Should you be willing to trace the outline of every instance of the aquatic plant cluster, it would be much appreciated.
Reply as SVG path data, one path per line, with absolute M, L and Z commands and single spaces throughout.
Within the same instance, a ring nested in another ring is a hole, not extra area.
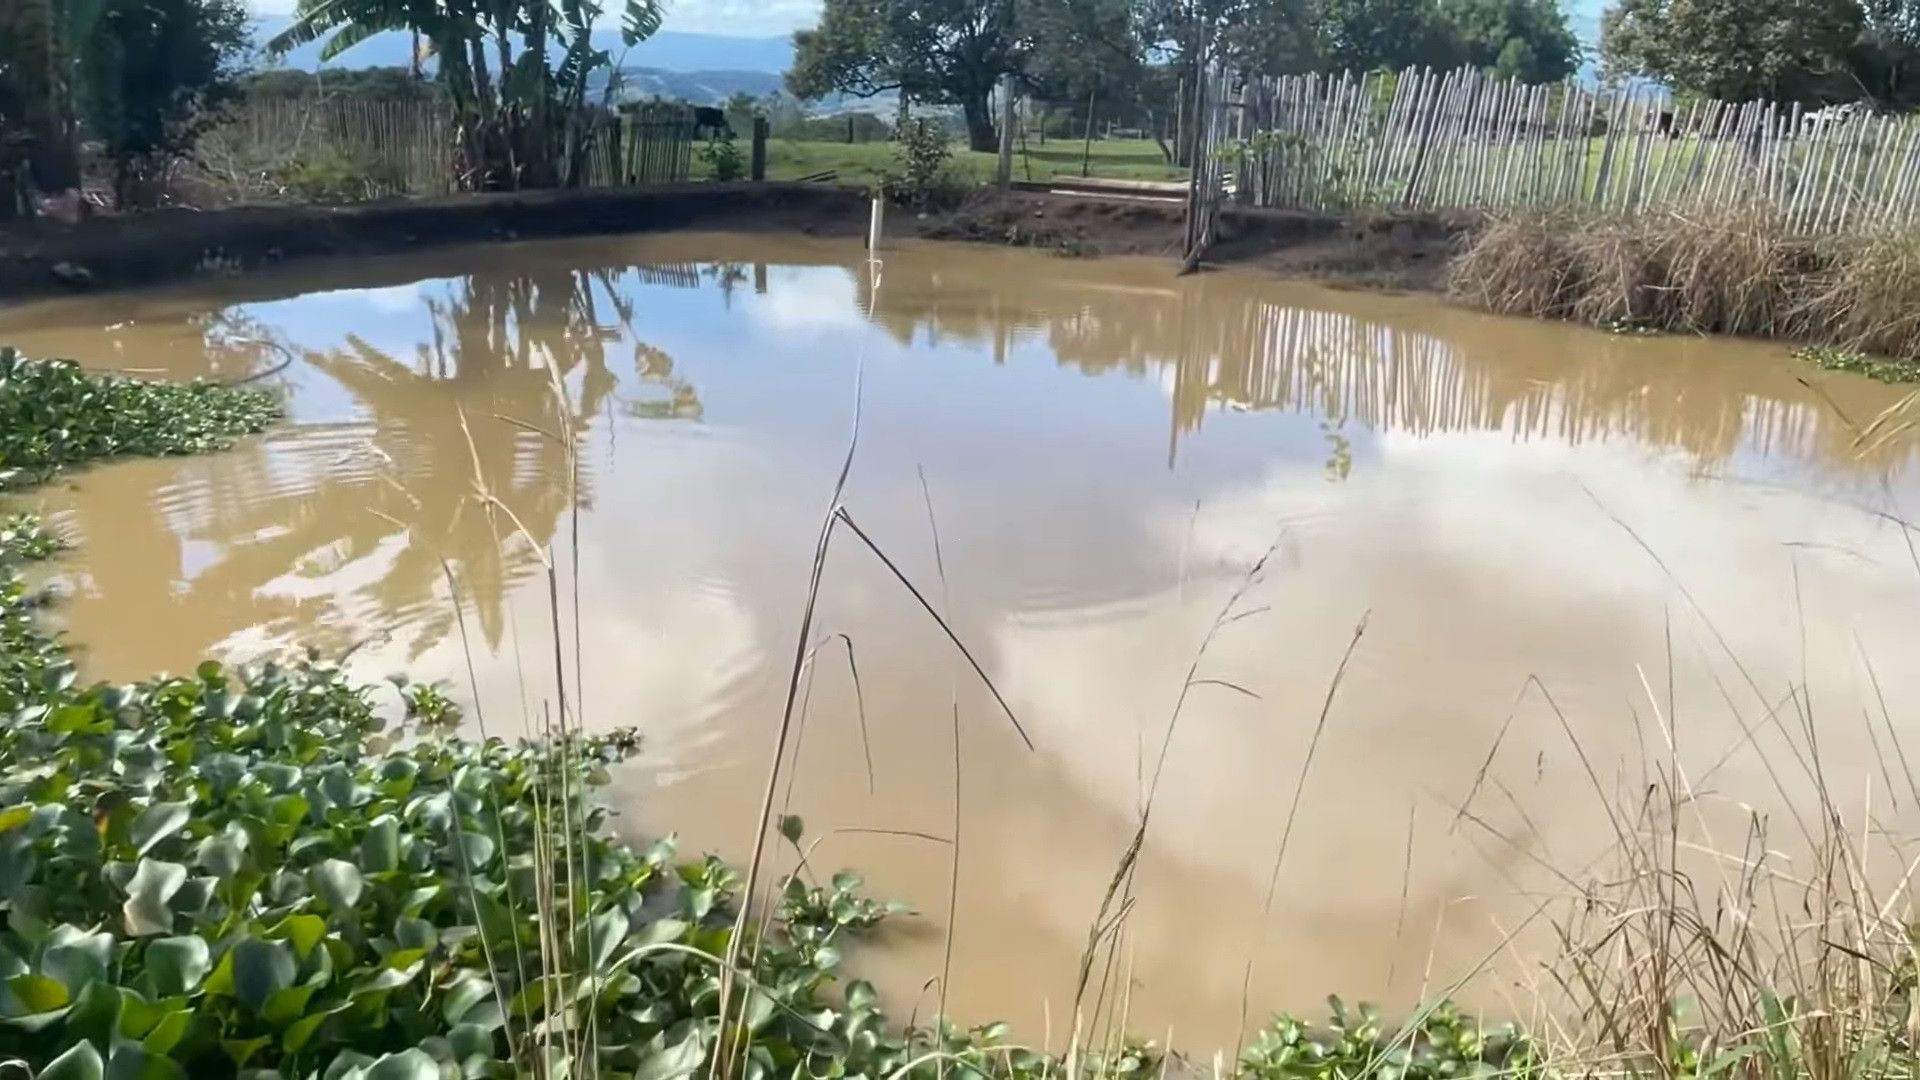
M 1920 382 L 1920 366 L 1881 359 L 1853 350 L 1816 346 L 1810 346 L 1795 350 L 1794 357 L 1825 370 L 1850 372 L 1863 375 L 1883 382 L 1898 383 Z
M 22 1067 L 43 1080 L 220 1076 L 349 1080 L 586 1076 L 659 1080 L 702 1074 L 745 1078 L 1163 1076 L 1172 1061 L 1159 1047 L 1120 1039 L 1055 1056 L 1010 1042 L 1004 1025 L 915 1027 L 888 1020 L 870 983 L 840 980 L 843 949 L 900 909 L 864 896 L 858 875 L 795 873 L 754 904 L 765 920 L 740 918 L 744 878 L 719 859 L 680 860 L 670 838 L 641 849 L 620 839 L 597 791 L 639 746 L 632 731 L 518 741 L 460 735 L 460 708 L 441 688 L 397 680 L 394 701 L 317 656 L 237 669 L 209 660 L 192 673 L 123 684 L 83 684 L 63 643 L 40 626 L 20 569 L 63 547 L 33 517 L 0 517 L 0 1068 Z M 0 417 L 5 417 L 4 460 L 19 478 L 114 455 L 210 450 L 263 427 L 278 411 L 270 394 L 213 385 L 174 387 L 101 376 L 1 351 Z M 1284 1016 L 1254 1037 L 1234 1072 L 1261 1080 L 1529 1075 L 1542 1071 L 1534 1045 L 1511 1028 L 1489 1029 L 1445 1006 L 1388 1032 L 1371 1009 L 1351 1016 L 1336 1002 L 1334 1023 L 1314 1029 Z M 777 833 L 805 861 L 800 820 L 783 817 Z
M 161 456 L 202 453 L 227 447 L 238 436 L 260 432 L 280 414 L 272 394 L 209 383 L 173 384 L 89 373 L 69 360 L 31 360 L 12 348 L 0 347 L 0 490 L 40 482 L 61 466 L 122 455 Z

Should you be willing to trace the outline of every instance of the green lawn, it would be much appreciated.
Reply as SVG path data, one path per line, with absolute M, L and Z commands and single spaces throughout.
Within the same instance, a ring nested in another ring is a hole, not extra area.
M 892 142 L 844 143 L 771 139 L 768 144 L 768 180 L 792 180 L 828 171 L 837 172 L 836 183 L 870 184 L 897 170 Z M 1167 165 L 1157 145 L 1150 140 L 1096 140 L 1092 145 L 1087 174 L 1094 178 L 1140 180 L 1184 180 L 1186 171 Z M 1024 151 L 1016 145 L 1013 166 L 1014 179 L 1039 181 L 1082 176 L 1083 143 L 1077 141 L 1052 140 L 1043 146 L 1031 142 Z M 957 183 L 989 183 L 995 175 L 996 154 L 969 151 L 956 146 L 947 169 Z

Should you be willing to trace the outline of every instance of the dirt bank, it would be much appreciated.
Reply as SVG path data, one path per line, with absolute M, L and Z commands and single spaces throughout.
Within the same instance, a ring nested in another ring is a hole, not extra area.
M 174 281 L 205 273 L 235 273 L 297 259 L 381 254 L 456 243 L 693 228 L 857 236 L 866 229 L 867 194 L 859 189 L 826 185 L 701 183 L 640 188 L 493 194 L 336 206 L 269 206 L 210 211 L 175 210 L 62 225 L 43 221 L 0 227 L 0 302 L 83 289 L 123 288 Z M 1430 217 L 1383 217 L 1356 224 L 1329 215 L 1235 210 L 1227 214 L 1210 263 L 1248 265 L 1283 275 L 1404 289 L 1435 289 L 1463 224 Z M 895 207 L 888 221 L 889 235 L 1032 246 L 1071 256 L 1180 254 L 1183 208 L 1176 202 L 1025 192 L 974 192 L 923 208 Z

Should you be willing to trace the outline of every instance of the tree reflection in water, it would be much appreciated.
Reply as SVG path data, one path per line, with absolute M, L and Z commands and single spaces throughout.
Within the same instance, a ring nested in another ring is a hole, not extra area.
M 473 501 L 476 480 L 497 496 L 536 544 L 550 543 L 568 506 L 565 447 L 537 432 L 570 432 L 582 442 L 608 420 L 699 421 L 708 418 L 697 376 L 720 356 L 671 356 L 637 331 L 637 306 L 650 291 L 712 288 L 736 314 L 775 300 L 846 304 L 857 320 L 846 335 L 870 326 L 903 346 L 959 341 L 999 361 L 1030 345 L 1051 363 L 1093 374 L 1124 373 L 1167 391 L 1169 458 L 1219 410 L 1304 412 L 1319 426 L 1328 480 L 1360 474 L 1380 436 L 1480 432 L 1570 444 L 1617 439 L 1685 452 L 1701 470 L 1719 469 L 1740 453 L 1795 458 L 1859 476 L 1903 469 L 1913 441 L 1903 438 L 1856 450 L 1851 428 L 1786 365 L 1757 363 L 1754 348 L 1712 342 L 1623 340 L 1441 308 L 1217 275 L 1177 280 L 1145 269 L 1062 274 L 1057 263 L 995 252 L 892 254 L 878 292 L 857 253 L 803 247 L 784 254 L 771 283 L 765 263 L 721 260 L 583 269 L 540 257 L 431 286 L 406 345 L 376 343 L 374 332 L 338 334 L 284 376 L 310 401 L 308 378 L 339 388 L 344 418 L 292 425 L 238 452 L 179 465 L 102 469 L 74 510 L 95 590 L 168 626 L 182 656 L 232 643 L 234 625 L 252 626 L 243 644 L 266 647 L 299 640 L 343 650 L 377 627 L 403 636 L 412 656 L 445 639 L 454 627 L 439 560 L 445 556 L 472 597 L 471 615 L 490 648 L 506 634 L 509 597 L 540 565 L 528 545 L 499 539 Z M 133 358 L 159 334 L 192 340 L 195 367 L 163 373 L 235 375 L 272 360 L 270 320 L 236 308 L 217 315 L 176 313 L 165 327 L 122 327 L 95 338 L 103 354 Z M 1861 418 L 1878 412 L 1867 383 L 1822 382 L 1840 410 Z M 582 508 L 596 503 L 595 456 L 580 461 Z M 550 366 L 568 389 L 564 404 L 551 393 Z M 822 301 L 822 279 L 849 289 Z M 858 336 L 809 347 L 846 349 Z
M 210 653 L 239 625 L 262 647 L 306 641 L 327 652 L 343 652 L 377 629 L 401 638 L 413 659 L 451 634 L 456 614 L 445 598 L 444 557 L 461 583 L 469 614 L 489 647 L 498 647 L 507 628 L 509 596 L 541 563 L 529 544 L 549 545 L 570 501 L 566 446 L 540 433 L 569 431 L 582 441 L 609 403 L 636 417 L 698 419 L 700 396 L 663 351 L 634 339 L 635 300 L 614 270 L 532 272 L 483 271 L 448 284 L 443 295 L 422 298 L 429 326 L 408 359 L 349 332 L 339 347 L 297 350 L 301 364 L 343 390 L 357 415 L 351 420 L 292 426 L 234 453 L 197 461 L 161 490 L 77 501 L 72 522 L 85 537 L 93 589 L 169 625 L 181 653 Z M 193 322 L 207 349 L 228 359 L 273 363 L 270 331 L 231 310 Z M 661 399 L 617 394 L 620 379 L 609 366 L 609 351 L 631 341 L 635 382 Z M 524 531 L 524 540 L 505 535 L 514 525 L 493 526 L 474 498 L 483 487 Z M 582 456 L 578 480 L 582 510 L 594 505 L 593 462 Z M 566 390 L 564 403 L 555 393 L 548 367 L 555 368 Z

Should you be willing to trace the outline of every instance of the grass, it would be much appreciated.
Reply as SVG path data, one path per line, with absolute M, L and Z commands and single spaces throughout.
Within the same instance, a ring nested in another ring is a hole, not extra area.
M 768 145 L 768 179 L 793 180 L 832 171 L 840 183 L 873 184 L 898 171 L 893 142 L 842 143 L 770 139 Z M 1184 180 L 1186 170 L 1167 165 L 1157 145 L 1150 140 L 1095 140 L 1088 171 L 1094 178 L 1157 181 Z M 1044 147 L 1031 142 L 1024 150 L 1016 144 L 1012 171 L 1016 180 L 1044 181 L 1081 177 L 1082 144 L 1076 141 L 1050 140 Z M 953 181 L 963 184 L 985 184 L 993 181 L 997 164 L 997 154 L 972 151 L 956 146 L 948 168 Z

